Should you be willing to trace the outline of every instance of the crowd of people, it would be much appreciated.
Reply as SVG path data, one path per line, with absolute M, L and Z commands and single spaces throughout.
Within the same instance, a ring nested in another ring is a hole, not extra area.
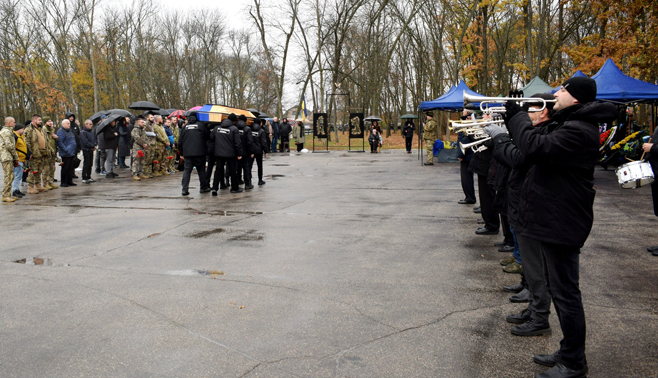
M 535 376 L 541 378 L 571 378 L 586 377 L 588 372 L 585 350 L 586 323 L 579 286 L 579 263 L 580 249 L 587 239 L 593 224 L 594 170 L 598 160 L 599 140 L 598 124 L 615 119 L 617 111 L 613 104 L 596 102 L 596 82 L 589 78 L 571 78 L 566 81 L 555 95 L 537 94 L 530 97 L 541 99 L 536 102 L 526 102 L 523 109 L 516 101 L 508 101 L 505 106 L 504 127 L 491 122 L 482 129 L 490 139 L 484 143 L 487 148 L 476 153 L 465 151 L 459 156 L 464 197 L 459 204 L 476 204 L 473 174 L 477 175 L 478 190 L 480 206 L 473 209 L 483 217 L 477 221 L 483 225 L 474 232 L 478 235 L 497 235 L 502 230 L 505 239 L 493 245 L 501 252 L 514 252 L 511 256 L 500 261 L 505 272 L 522 274 L 518 284 L 503 287 L 504 291 L 514 294 L 508 300 L 517 303 L 528 303 L 527 308 L 506 317 L 513 335 L 531 337 L 552 333 L 549 321 L 551 301 L 555 308 L 563 336 L 558 350 L 553 353 L 534 356 L 534 362 L 552 368 Z M 459 140 L 464 144 L 473 143 L 473 139 L 461 133 Z M 464 118 L 469 117 L 469 112 L 465 111 Z
M 139 181 L 183 171 L 182 194 L 189 195 L 189 183 L 191 172 L 195 167 L 199 175 L 201 192 L 216 195 L 220 189 L 230 188 L 233 193 L 254 189 L 251 172 L 255 161 L 257 168 L 259 185 L 263 185 L 263 159 L 270 151 L 290 152 L 290 134 L 294 137 L 298 152 L 304 148 L 305 137 L 304 126 L 300 121 L 293 128 L 286 117 L 280 123 L 277 117 L 270 120 L 256 118 L 249 127 L 246 117 L 232 114 L 220 124 L 212 124 L 198 121 L 194 112 L 188 117 L 164 116 L 155 111 L 147 111 L 136 117 L 129 114 L 114 116 L 110 113 L 93 121 L 87 118 L 81 128 L 74 113 L 67 113 L 57 126 L 52 119 L 35 114 L 23 124 L 8 116 L 0 133 L 0 153 L 4 174 L 2 202 L 13 202 L 28 194 L 36 194 L 61 187 L 76 186 L 76 170 L 82 162 L 81 177 L 84 184 L 93 184 L 92 171 L 108 179 L 119 177 L 114 168 L 129 169 L 132 180 Z M 55 172 L 57 163 L 61 166 L 60 186 L 56 184 Z M 21 186 L 27 186 L 26 194 L 21 190 Z

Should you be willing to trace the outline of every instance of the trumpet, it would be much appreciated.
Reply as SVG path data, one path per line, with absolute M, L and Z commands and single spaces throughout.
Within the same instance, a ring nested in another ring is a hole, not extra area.
M 500 104 L 509 101 L 517 101 L 521 107 L 526 103 L 535 104 L 541 104 L 541 108 L 528 110 L 531 112 L 536 112 L 543 111 L 546 107 L 546 103 L 555 103 L 557 100 L 546 100 L 541 98 L 529 97 L 495 97 L 477 96 L 469 95 L 464 91 L 463 95 L 464 101 L 464 106 L 473 103 L 480 102 L 480 110 L 486 113 L 504 113 L 507 109 L 503 106 L 491 106 L 488 104 Z
M 460 142 L 459 144 L 462 154 L 466 154 L 466 150 L 470 148 L 472 149 L 474 153 L 478 153 L 487 149 L 487 147 L 481 144 L 490 140 L 491 140 L 491 137 L 487 136 L 487 137 L 477 140 L 474 142 L 466 144 L 464 144 Z
M 451 127 L 452 131 L 460 131 L 464 129 L 483 127 L 490 124 L 501 124 L 505 122 L 503 120 L 499 120 L 483 121 L 477 120 L 480 122 L 471 122 L 465 123 L 453 121 L 449 121 L 452 123 Z

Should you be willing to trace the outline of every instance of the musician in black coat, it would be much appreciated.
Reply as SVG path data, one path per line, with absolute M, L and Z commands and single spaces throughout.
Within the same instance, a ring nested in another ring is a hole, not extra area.
M 538 374 L 537 378 L 586 377 L 588 370 L 585 352 L 586 325 L 579 283 L 579 267 L 580 249 L 585 243 L 593 225 L 593 205 L 595 194 L 593 172 L 599 158 L 599 147 L 600 141 L 598 123 L 608 122 L 617 116 L 616 107 L 612 104 L 595 102 L 597 90 L 595 81 L 589 78 L 578 77 L 568 79 L 556 94 L 555 114 L 544 130 L 535 128 L 527 113 L 522 112 L 517 102 L 509 101 L 506 105 L 505 121 L 512 138 L 525 158 L 532 164 L 524 181 L 515 231 L 520 248 L 542 256 L 545 263 L 545 275 L 563 334 L 559 350 L 553 354 L 535 356 L 535 362 L 554 367 L 546 372 Z M 487 131 L 495 140 L 498 133 Z
M 477 174 L 478 182 L 478 191 L 480 202 L 481 214 L 485 223 L 483 227 L 480 227 L 474 232 L 479 235 L 495 235 L 499 233 L 500 223 L 499 215 L 495 212 L 494 207 L 495 191 L 492 185 L 488 185 L 487 180 L 489 173 L 492 154 L 491 145 L 490 141 L 482 144 L 488 148 L 475 154 L 474 153 L 468 168 L 469 172 Z

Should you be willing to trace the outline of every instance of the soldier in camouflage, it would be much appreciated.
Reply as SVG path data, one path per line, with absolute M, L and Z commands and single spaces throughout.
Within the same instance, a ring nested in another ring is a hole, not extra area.
M 25 139 L 27 147 L 31 154 L 31 157 L 28 163 L 29 168 L 27 180 L 28 182 L 28 194 L 34 194 L 50 190 L 42 186 L 42 177 L 45 165 L 48 156 L 46 139 L 42 130 L 42 117 L 39 115 L 34 115 L 30 124 L 25 129 Z
M 433 165 L 433 147 L 435 142 L 438 138 L 438 129 L 437 122 L 433 118 L 433 114 L 430 112 L 426 112 L 425 115 L 427 120 L 427 124 L 423 123 L 424 130 L 423 135 L 424 141 L 426 146 L 427 156 L 427 162 L 424 163 L 424 165 Z
M 148 139 L 148 147 L 144 151 L 145 156 L 144 169 L 144 176 L 148 176 L 145 178 L 151 178 L 155 177 L 153 171 L 153 162 L 155 159 L 156 137 L 154 129 L 154 114 L 149 113 L 146 120 L 144 130 L 146 132 L 154 136 L 147 135 Z
M 165 130 L 163 126 L 163 119 L 161 115 L 157 115 L 155 118 L 154 130 L 156 134 L 156 144 L 155 148 L 154 161 L 158 161 L 153 166 L 154 172 L 154 176 L 161 176 L 166 174 L 165 168 L 165 164 L 167 153 L 166 149 L 170 146 L 170 143 Z
M 135 126 L 130 134 L 133 141 L 131 161 L 132 165 L 131 169 L 133 180 L 138 181 L 141 179 L 148 178 L 145 174 L 146 151 L 148 150 L 149 139 L 145 133 L 145 119 L 140 115 L 135 122 Z
M 177 117 L 173 117 L 170 121 L 170 128 L 173 134 L 174 142 L 168 150 L 167 163 L 167 170 L 171 173 L 175 173 L 174 165 L 177 152 L 177 146 L 180 132 L 178 126 L 178 121 Z
M 44 117 L 44 125 L 42 128 L 42 132 L 46 140 L 46 155 L 44 159 L 42 178 L 43 176 L 44 186 L 48 190 L 58 188 L 58 186 L 54 184 L 54 179 L 57 157 L 57 148 L 56 144 L 58 136 L 55 133 L 53 121 L 48 117 Z
M 15 120 L 11 117 L 7 117 L 5 120 L 5 126 L 0 132 L 0 159 L 2 163 L 4 178 L 4 183 L 1 201 L 4 202 L 15 202 L 18 198 L 11 195 L 12 182 L 14 178 L 13 170 L 19 163 L 19 158 L 16 151 L 13 131 L 15 124 Z

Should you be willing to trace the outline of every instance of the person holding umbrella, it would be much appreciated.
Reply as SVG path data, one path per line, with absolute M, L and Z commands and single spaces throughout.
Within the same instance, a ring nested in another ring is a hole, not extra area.
M 405 138 L 405 144 L 406 150 L 408 154 L 411 154 L 412 143 L 414 134 L 416 128 L 415 124 L 412 119 L 406 119 L 406 120 L 403 127 L 403 135 Z

